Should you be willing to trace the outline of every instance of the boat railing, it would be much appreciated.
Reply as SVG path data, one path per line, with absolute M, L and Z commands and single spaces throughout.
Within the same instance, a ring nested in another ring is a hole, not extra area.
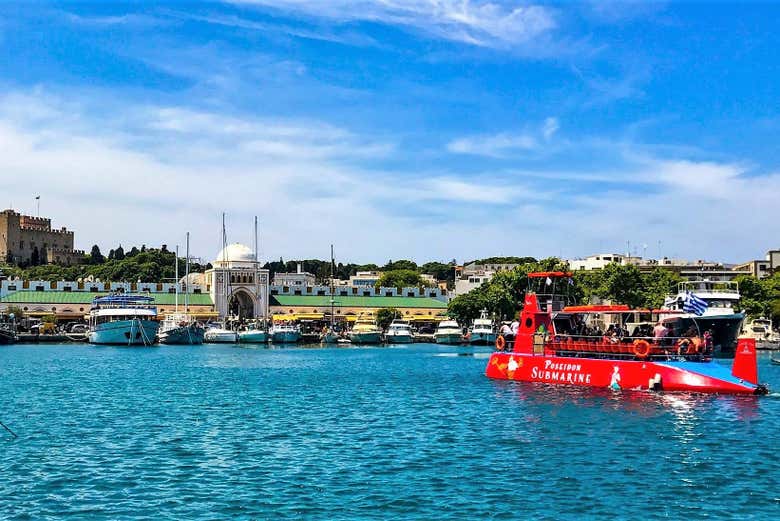
M 619 359 L 659 359 L 668 360 L 681 359 L 701 361 L 708 360 L 712 357 L 713 346 L 700 337 L 690 337 L 684 336 L 678 337 L 670 336 L 658 338 L 647 336 L 613 336 L 597 335 L 558 334 L 545 337 L 544 346 L 546 352 L 553 352 L 558 356 Z

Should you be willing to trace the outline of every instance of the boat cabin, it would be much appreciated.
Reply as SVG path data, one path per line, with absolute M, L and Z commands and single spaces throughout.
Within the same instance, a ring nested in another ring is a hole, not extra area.
M 513 348 L 514 352 L 527 354 L 584 358 L 632 359 L 667 359 L 683 357 L 687 359 L 702 360 L 712 355 L 712 336 L 704 335 L 694 327 L 688 327 L 677 313 L 667 310 L 632 309 L 624 305 L 591 305 L 585 306 L 567 305 L 569 299 L 565 292 L 555 293 L 561 288 L 566 289 L 571 274 L 558 272 L 529 274 L 529 280 L 543 280 L 543 294 L 530 290 L 526 293 L 523 310 L 520 315 L 520 324 Z

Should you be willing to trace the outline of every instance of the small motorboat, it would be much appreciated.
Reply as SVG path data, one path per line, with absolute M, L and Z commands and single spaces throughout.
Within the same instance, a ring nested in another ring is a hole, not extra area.
M 770 363 L 774 365 L 779 365 L 780 367 L 780 359 L 778 359 L 773 357 L 771 358 L 770 359 Z

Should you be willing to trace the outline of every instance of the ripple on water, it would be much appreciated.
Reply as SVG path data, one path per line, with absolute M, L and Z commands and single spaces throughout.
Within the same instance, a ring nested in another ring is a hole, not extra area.
M 487 380 L 484 376 L 485 352 L 416 344 L 403 349 L 246 349 L 230 346 L 137 349 L 72 346 L 0 347 L 0 388 L 2 419 L 18 432 L 20 439 L 0 438 L 0 510 L 6 519 L 187 519 L 360 519 L 383 518 L 448 519 L 719 518 L 732 517 L 771 519 L 780 517 L 780 466 L 771 442 L 779 426 L 777 399 L 623 393 Z M 762 376 L 780 390 L 780 372 L 762 359 Z

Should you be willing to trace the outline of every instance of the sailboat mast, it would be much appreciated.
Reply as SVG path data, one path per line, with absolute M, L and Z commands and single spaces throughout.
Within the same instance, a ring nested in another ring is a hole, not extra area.
M 186 256 L 185 269 L 186 273 L 185 278 L 185 287 L 184 298 L 185 312 L 189 312 L 189 304 L 188 297 L 190 280 L 189 282 L 190 266 L 190 234 L 188 231 L 186 234 Z
M 225 318 L 227 319 L 229 312 L 229 273 L 227 270 L 227 254 L 226 250 L 227 246 L 226 230 L 225 225 L 225 214 L 223 211 L 222 218 L 222 253 L 223 251 L 222 259 L 223 281 L 223 289 L 226 307 L 225 312 Z
M 178 270 L 179 252 L 179 247 L 180 246 L 176 245 L 175 252 L 175 312 L 178 313 L 178 305 L 179 283 L 179 274 Z
M 253 275 L 255 283 L 255 293 L 256 297 L 259 296 L 259 284 L 258 261 L 259 256 L 258 253 L 258 248 L 259 244 L 258 239 L 258 219 L 255 215 L 254 220 L 254 271 Z M 259 313 L 257 312 L 260 310 L 255 310 L 254 318 L 258 318 Z
M 331 243 L 331 282 L 330 286 L 331 294 L 330 298 L 331 306 L 331 328 L 332 330 L 335 321 L 334 312 L 334 305 L 335 301 L 334 299 L 335 287 L 335 283 L 334 279 L 335 275 L 335 265 L 334 248 Z

